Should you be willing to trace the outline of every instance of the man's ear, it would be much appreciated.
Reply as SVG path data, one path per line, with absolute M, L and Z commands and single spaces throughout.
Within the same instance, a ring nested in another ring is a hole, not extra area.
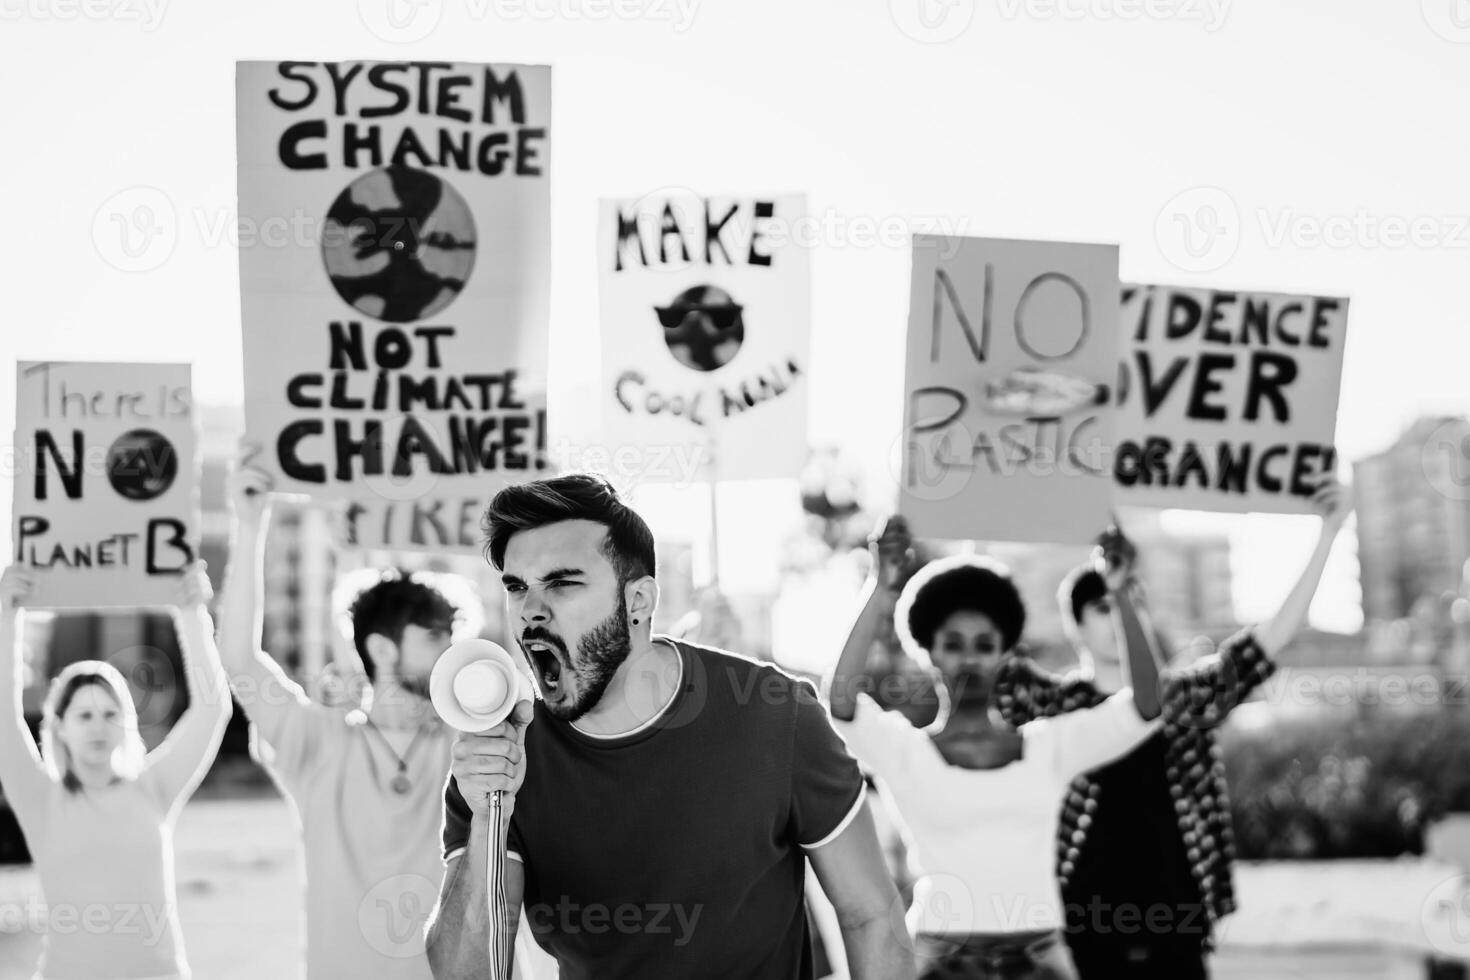
M 399 658 L 398 646 L 386 635 L 379 633 L 371 633 L 366 639 L 365 644 L 368 654 L 372 659 L 376 672 L 380 673 L 388 666 L 396 665 Z
M 657 582 L 652 576 L 645 576 L 628 583 L 625 587 L 625 601 L 627 605 L 629 622 L 641 626 L 651 624 L 658 603 L 659 589 Z

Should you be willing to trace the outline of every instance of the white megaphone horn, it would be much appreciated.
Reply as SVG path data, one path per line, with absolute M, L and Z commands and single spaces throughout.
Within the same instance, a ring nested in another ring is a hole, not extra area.
M 462 732 L 477 733 L 493 728 L 508 719 L 519 701 L 532 699 L 531 684 L 517 669 L 509 653 L 499 645 L 485 639 L 473 638 L 454 643 L 440 656 L 430 675 L 430 697 L 435 710 L 446 723 Z M 511 974 L 508 936 L 504 928 L 507 900 L 504 882 L 504 866 L 502 792 L 496 789 L 492 797 L 493 828 L 486 869 L 487 907 L 491 924 L 488 953 L 493 980 L 506 980 Z
M 495 727 L 508 718 L 519 701 L 533 699 L 531 686 L 505 649 L 490 640 L 472 638 L 455 643 L 440 656 L 430 675 L 430 697 L 435 710 L 446 723 L 463 732 L 476 733 Z

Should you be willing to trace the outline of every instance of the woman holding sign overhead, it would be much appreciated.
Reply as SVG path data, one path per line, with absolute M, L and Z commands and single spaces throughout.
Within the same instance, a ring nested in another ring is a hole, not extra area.
M 1056 824 L 1070 780 L 1127 752 L 1148 736 L 1159 710 L 1153 654 L 1129 603 L 1131 568 L 1126 554 L 1109 541 L 1097 556 L 1115 593 L 1136 687 L 1087 710 L 1010 729 L 999 717 L 991 695 L 1000 666 L 1022 636 L 1027 611 L 1005 567 L 971 556 L 930 562 L 896 594 L 895 586 L 913 555 L 902 519 L 892 517 L 875 543 L 874 579 L 830 681 L 830 704 L 836 727 L 857 759 L 873 773 L 888 804 L 907 827 L 911 867 L 918 875 L 908 916 L 921 980 L 1072 980 L 1076 975 L 1062 937 L 1063 909 L 1054 874 Z M 856 690 L 873 639 L 891 616 L 907 652 L 932 672 L 943 703 L 935 723 L 922 729 Z
M 189 705 L 160 746 L 147 754 L 138 730 L 136 708 L 123 676 L 101 659 L 72 663 L 53 681 L 45 701 L 39 753 L 20 712 L 22 662 L 17 646 L 19 613 L 34 585 L 29 573 L 13 565 L 0 576 L 0 783 L 24 831 L 38 871 L 50 915 L 37 980 L 186 980 L 190 975 L 180 934 L 173 871 L 172 833 L 177 817 L 212 762 L 231 713 L 231 704 L 206 604 L 211 591 L 200 563 L 185 569 L 175 616 L 186 668 Z

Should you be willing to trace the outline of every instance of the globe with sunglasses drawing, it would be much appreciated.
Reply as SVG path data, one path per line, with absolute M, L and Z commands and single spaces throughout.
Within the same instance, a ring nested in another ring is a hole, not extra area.
M 737 354 L 744 340 L 743 307 L 735 302 L 727 292 L 713 285 L 698 285 L 682 291 L 668 306 L 655 307 L 667 347 L 680 363 L 691 369 L 704 372 L 717 370 L 730 362 Z

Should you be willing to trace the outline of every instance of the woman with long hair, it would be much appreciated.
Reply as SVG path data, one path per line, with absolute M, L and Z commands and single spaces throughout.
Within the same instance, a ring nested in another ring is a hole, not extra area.
M 18 646 L 20 611 L 35 583 L 28 571 L 12 565 L 0 577 L 0 785 L 26 836 L 48 908 L 48 927 L 35 980 L 186 980 L 190 977 L 179 927 L 173 868 L 173 830 L 177 817 L 214 759 L 232 708 L 208 612 L 209 584 L 199 563 L 184 570 L 175 617 L 184 658 L 189 702 L 162 744 L 147 754 L 139 732 L 136 706 L 123 675 L 104 660 L 86 660 L 69 665 L 52 682 L 44 702 L 40 752 L 21 714 L 22 662 Z
M 867 597 L 828 684 L 835 726 L 856 758 L 873 773 L 884 799 L 904 827 L 915 884 L 908 919 L 920 980 L 1071 980 L 1076 976 L 1060 932 L 1064 917 L 1054 871 L 1057 818 L 1071 779 L 1130 750 L 1149 734 L 1159 710 L 1156 669 L 1148 642 L 1127 598 L 1131 585 L 1131 557 L 1118 538 L 1106 537 L 1097 557 L 1115 594 L 1135 685 L 1094 708 L 1013 728 L 1002 722 L 991 694 L 1003 660 L 1014 653 L 1025 627 L 1025 605 L 1006 568 L 987 559 L 965 556 L 930 562 L 898 592 L 895 588 L 913 554 L 902 519 L 891 518 L 874 543 L 874 571 Z M 891 620 L 907 652 L 929 671 L 942 702 L 937 720 L 921 729 L 898 711 L 885 711 L 859 689 L 867 656 L 878 631 Z

